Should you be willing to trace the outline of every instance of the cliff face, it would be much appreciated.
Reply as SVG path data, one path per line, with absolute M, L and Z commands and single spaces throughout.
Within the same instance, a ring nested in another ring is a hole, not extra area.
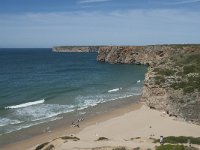
M 145 76 L 144 87 L 142 98 L 142 100 L 146 102 L 147 105 L 153 108 L 166 111 L 169 115 L 176 116 L 195 123 L 200 124 L 200 59 L 200 45 L 160 45 L 156 46 L 143 46 L 145 47 L 129 46 L 125 47 L 121 46 L 100 47 L 99 50 L 97 60 L 110 63 L 121 63 L 144 64 L 148 64 L 148 71 Z
M 98 52 L 99 48 L 99 46 L 57 46 L 59 47 L 54 47 L 52 50 L 55 52 Z
M 140 64 L 144 64 L 148 65 L 153 66 L 160 62 L 162 60 L 170 57 L 174 55 L 181 54 L 185 54 L 195 52 L 193 51 L 198 51 L 199 49 L 197 50 L 197 47 L 200 48 L 200 46 L 196 45 L 193 47 L 189 45 L 190 46 L 178 45 L 153 45 L 151 46 L 112 46 L 100 47 L 99 50 L 97 58 L 98 61 L 106 62 L 111 63 Z

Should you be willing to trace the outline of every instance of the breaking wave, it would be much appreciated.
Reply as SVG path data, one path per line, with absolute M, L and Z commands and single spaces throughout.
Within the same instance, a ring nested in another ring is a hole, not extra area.
M 43 99 L 41 100 L 36 101 L 32 102 L 29 102 L 17 105 L 9 106 L 5 107 L 5 109 L 13 109 L 22 108 L 30 106 L 44 103 L 46 101 Z
M 108 90 L 108 93 L 115 92 L 116 92 L 122 89 L 123 88 L 116 88 L 114 89 Z

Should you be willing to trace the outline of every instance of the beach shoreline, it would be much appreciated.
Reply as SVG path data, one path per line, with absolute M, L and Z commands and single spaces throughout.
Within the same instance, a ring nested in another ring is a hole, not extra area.
M 80 113 L 85 112 L 87 113 L 82 115 L 77 116 L 77 113 L 72 112 L 66 114 L 62 114 L 63 119 L 41 124 L 39 125 L 33 126 L 29 128 L 23 129 L 22 130 L 7 134 L 5 138 L 1 137 L 4 141 L 8 139 L 8 143 L 4 144 L 2 144 L 1 149 L 4 150 L 18 150 L 27 149 L 29 148 L 45 142 L 54 139 L 63 135 L 74 134 L 79 132 L 86 127 L 95 124 L 99 122 L 105 121 L 115 117 L 120 116 L 136 109 L 138 109 L 143 105 L 139 102 L 140 96 L 134 96 L 132 97 L 124 98 L 106 102 L 105 103 L 101 103 L 96 106 L 87 108 L 83 110 L 80 111 Z M 77 117 L 84 116 L 84 121 L 80 123 L 80 128 L 74 127 L 70 127 L 73 120 L 79 118 Z M 45 128 L 49 128 L 48 131 L 44 132 Z M 69 114 L 71 115 L 69 119 Z M 19 138 L 22 137 L 21 139 Z
M 140 147 L 140 149 L 155 149 L 155 146 L 159 146 L 159 143 L 154 143 L 153 139 L 157 139 L 161 136 L 167 137 L 168 136 L 186 136 L 199 137 L 200 133 L 200 126 L 190 123 L 186 122 L 175 117 L 169 117 L 169 115 L 164 112 L 152 109 L 145 105 L 144 102 L 138 101 L 134 101 L 130 102 L 131 98 L 130 97 L 129 102 L 122 106 L 100 114 L 98 115 L 91 116 L 80 123 L 80 128 L 72 128 L 64 125 L 63 128 L 57 128 L 50 133 L 44 133 L 40 135 L 32 137 L 32 138 L 7 145 L 1 148 L 3 150 L 23 150 L 21 149 L 34 150 L 39 145 L 47 142 L 51 145 L 55 146 L 55 150 L 60 150 L 64 149 L 69 150 L 87 149 L 107 147 L 108 150 L 112 149 L 116 147 L 123 146 L 129 149 Z M 80 141 L 71 141 L 61 139 L 64 136 L 69 136 L 76 137 L 80 138 Z M 97 139 L 101 137 L 105 137 L 109 139 L 104 141 L 97 142 Z M 200 145 L 194 145 L 195 147 L 200 149 Z M 109 104 L 102 104 L 102 108 Z M 116 102 L 110 102 L 110 105 L 112 105 Z M 121 102 L 125 101 L 128 99 L 122 99 Z

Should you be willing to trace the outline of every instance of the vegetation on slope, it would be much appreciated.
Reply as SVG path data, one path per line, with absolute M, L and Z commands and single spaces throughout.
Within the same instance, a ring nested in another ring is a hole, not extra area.
M 181 55 L 172 57 L 171 60 L 166 63 L 167 62 L 162 62 L 158 67 L 154 69 L 154 72 L 156 72 L 155 83 L 159 85 L 162 84 L 169 84 L 171 88 L 175 89 L 176 90 L 180 90 L 182 89 L 184 93 L 190 93 L 195 91 L 196 90 L 200 92 L 200 54 L 189 54 L 185 55 Z

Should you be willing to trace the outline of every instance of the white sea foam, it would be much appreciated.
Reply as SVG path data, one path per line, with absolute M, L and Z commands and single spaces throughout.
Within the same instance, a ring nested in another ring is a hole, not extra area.
M 22 117 L 23 118 L 27 121 L 37 121 L 42 120 L 53 117 L 58 116 L 60 114 L 69 112 L 74 110 L 74 106 L 72 105 L 67 105 L 51 104 L 41 104 L 40 106 L 36 106 L 36 105 L 19 109 L 15 109 L 17 110 L 14 112 L 18 117 Z M 31 119 L 29 120 L 26 119 Z
M 14 128 L 6 130 L 4 133 L 0 134 L 0 136 L 4 135 L 5 134 L 10 133 L 14 131 L 18 131 L 22 129 L 29 128 L 29 127 L 37 125 L 43 123 L 47 122 L 52 121 L 63 119 L 63 117 L 53 117 L 39 122 L 29 123 L 22 125 L 20 125 Z
M 132 88 L 123 89 L 123 91 L 121 92 L 119 91 L 119 92 L 110 92 L 106 94 L 93 95 L 87 96 L 80 96 L 76 97 L 76 100 L 79 101 L 78 108 L 78 110 L 82 110 L 86 108 L 95 106 L 100 103 L 105 103 L 103 102 L 111 101 L 119 99 L 126 98 L 133 96 L 137 96 L 142 94 L 142 88 L 138 87 L 130 87 Z M 114 90 L 114 91 L 122 90 L 122 88 L 118 88 L 116 89 L 112 89 L 112 91 Z
M 36 101 L 32 102 L 29 102 L 17 105 L 9 106 L 5 107 L 5 109 L 14 109 L 26 107 L 30 106 L 44 103 L 46 101 L 43 99 L 41 100 Z
M 0 135 L 8 133 L 26 128 L 43 123 L 56 120 L 62 119 L 62 116 L 58 116 L 61 114 L 73 111 L 74 109 L 74 105 L 68 105 L 50 104 L 42 104 L 40 105 L 32 105 L 32 106 L 15 109 L 13 109 L 11 114 L 10 115 L 15 118 L 19 118 L 24 121 L 13 120 L 10 118 L 0 118 L 0 128 L 2 125 L 2 130 L 0 133 Z
M 76 97 L 77 105 L 68 105 L 52 104 L 47 104 L 43 102 L 45 101 L 39 101 L 39 103 L 43 103 L 44 104 L 37 105 L 35 104 L 38 104 L 38 101 L 32 105 L 33 103 L 28 107 L 27 108 L 27 103 L 25 103 L 26 105 L 22 104 L 14 106 L 16 107 L 11 106 L 8 108 L 11 108 L 12 110 L 10 115 L 14 118 L 20 118 L 20 120 L 24 122 L 22 123 L 17 124 L 13 124 L 9 123 L 8 125 L 5 125 L 5 121 L 4 120 L 4 125 L 2 129 L 3 129 L 1 135 L 3 132 L 3 134 L 11 132 L 39 124 L 46 122 L 56 120 L 61 118 L 60 114 L 61 114 L 73 111 L 77 108 L 75 107 L 77 106 L 79 111 L 89 107 L 92 107 L 100 103 L 103 103 L 109 101 L 116 100 L 120 98 L 124 98 L 136 95 L 140 95 L 142 90 L 141 89 L 143 88 L 137 87 L 130 87 L 128 88 L 118 88 L 110 90 L 111 92 L 107 93 L 90 95 L 88 96 L 80 96 Z M 12 109 L 12 108 L 19 108 L 17 109 Z M 26 107 L 21 107 L 25 105 Z
M 123 88 L 116 88 L 114 89 L 108 90 L 108 93 L 115 92 L 116 92 L 122 89 Z
M 23 121 L 18 120 L 14 120 L 7 118 L 1 118 L 0 116 L 0 127 L 5 126 L 10 124 L 14 125 L 12 124 L 18 124 L 22 122 Z

